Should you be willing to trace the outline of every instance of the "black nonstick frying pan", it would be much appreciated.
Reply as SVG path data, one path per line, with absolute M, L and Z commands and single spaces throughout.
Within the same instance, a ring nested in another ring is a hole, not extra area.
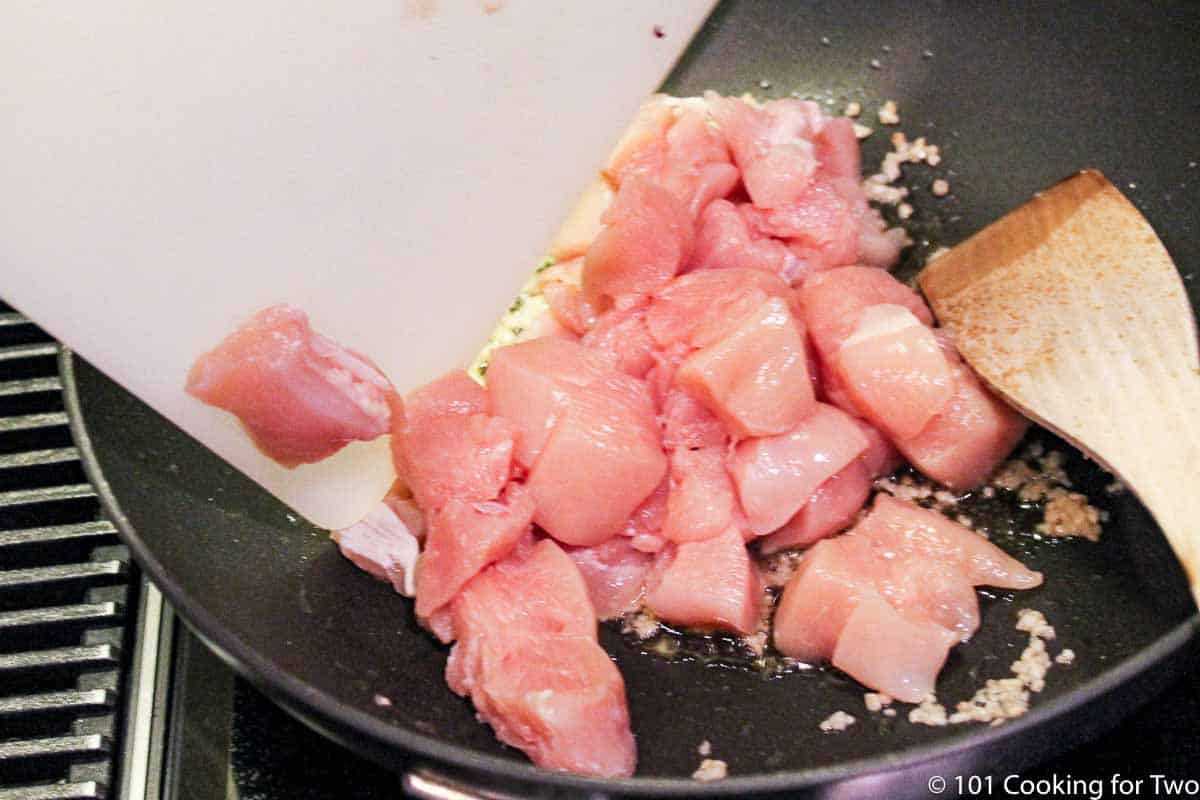
M 929 777 L 1019 769 L 1105 727 L 1188 665 L 1200 623 L 1176 563 L 1152 520 L 1130 495 L 1105 493 L 1108 477 L 1076 455 L 1067 466 L 1074 481 L 1111 514 L 1100 543 L 1037 540 L 1026 532 L 998 533 L 995 540 L 1047 575 L 1042 589 L 1018 594 L 999 592 L 983 597 L 984 626 L 973 640 L 953 652 L 938 687 L 946 699 L 966 699 L 988 677 L 1005 677 L 1025 638 L 1013 629 L 1017 608 L 1041 609 L 1078 656 L 1074 665 L 1054 668 L 1027 716 L 1001 726 L 924 727 L 864 712 L 860 687 L 828 670 L 766 675 L 714 657 L 663 658 L 645 653 L 613 628 L 600 635 L 625 676 L 641 761 L 637 778 L 609 783 L 539 771 L 497 741 L 442 681 L 446 650 L 413 623 L 410 603 L 343 560 L 328 539 L 86 364 L 66 357 L 76 435 L 103 498 L 141 564 L 198 633 L 252 681 L 311 724 L 381 761 L 417 760 L 521 796 L 623 794 L 687 796 L 801 791 L 868 797 L 923 795 Z M 864 164 L 878 163 L 890 131 L 874 121 L 872 112 L 888 97 L 900 103 L 901 131 L 941 144 L 952 196 L 938 201 L 925 190 L 935 173 L 916 171 L 909 274 L 934 245 L 954 243 L 1075 169 L 1099 167 L 1144 211 L 1175 258 L 1197 306 L 1200 257 L 1200 6 L 1192 3 L 1080 2 L 1035 3 L 933 2 L 812 3 L 779 1 L 722 3 L 667 81 L 664 90 L 684 96 L 704 91 L 813 96 L 838 111 L 850 99 L 863 103 L 866 123 L 880 129 L 865 143 Z M 730 778 L 706 785 L 690 781 L 702 739 L 729 765 Z M 860 719 L 842 734 L 822 734 L 817 723 L 840 708 Z M 1180 491 L 1195 491 L 1197 474 L 1179 476 Z

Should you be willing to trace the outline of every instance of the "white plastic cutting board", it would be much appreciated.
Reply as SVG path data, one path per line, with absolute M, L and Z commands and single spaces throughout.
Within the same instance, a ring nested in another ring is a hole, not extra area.
M 392 477 L 386 439 L 352 447 L 322 464 L 286 471 L 259 455 L 231 416 L 202 405 L 181 391 L 190 363 L 258 308 L 281 301 L 307 309 L 317 330 L 376 359 L 403 392 L 468 361 L 530 273 L 554 230 L 645 96 L 652 92 L 711 8 L 712 0 L 641 0 L 563 3 L 540 0 L 361 0 L 346 3 L 281 0 L 186 2 L 9 2 L 0 9 L 0 296 L 318 525 L 338 528 L 355 520 L 385 492 Z

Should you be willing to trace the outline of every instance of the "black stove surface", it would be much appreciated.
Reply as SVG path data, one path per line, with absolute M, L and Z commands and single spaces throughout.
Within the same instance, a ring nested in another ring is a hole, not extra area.
M 189 633 L 181 632 L 177 656 L 173 716 L 174 746 L 164 797 L 192 800 L 373 800 L 402 797 L 400 776 L 361 757 L 303 725 L 239 677 Z M 1154 774 L 1182 783 L 1174 796 L 1190 796 L 1187 781 L 1200 781 L 1200 682 L 1188 674 L 1100 738 L 1050 760 L 1008 782 L 1011 791 L 1005 792 L 1004 773 L 993 776 L 991 793 L 983 781 L 962 796 L 1043 796 L 1054 791 L 1053 780 L 1058 779 L 1059 795 L 1088 798 L 1086 786 L 1101 781 L 1103 797 L 1134 796 L 1169 796 L 1165 782 L 1155 792 Z M 1123 780 L 1143 780 L 1140 793 L 1119 793 L 1113 782 L 1115 774 Z M 951 783 L 941 797 L 954 797 L 954 776 L 947 776 Z

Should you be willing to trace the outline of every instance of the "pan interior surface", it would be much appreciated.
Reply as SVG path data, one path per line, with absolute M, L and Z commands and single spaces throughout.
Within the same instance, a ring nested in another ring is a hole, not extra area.
M 911 276 L 931 249 L 957 241 L 1079 167 L 1098 167 L 1127 192 L 1154 225 L 1186 277 L 1199 264 L 1200 127 L 1174 124 L 1179 105 L 1200 89 L 1200 9 L 1183 4 L 1071 3 L 1015 9 L 984 2 L 833 4 L 782 2 L 722 3 L 663 87 L 672 94 L 722 93 L 813 97 L 837 114 L 850 100 L 862 103 L 863 123 L 877 130 L 864 144 L 864 167 L 877 164 L 894 129 L 942 146 L 944 164 L 907 173 L 916 211 L 908 227 L 915 241 L 902 268 Z M 84 362 L 74 362 L 76 430 L 87 434 L 93 476 L 100 479 L 141 561 L 196 630 L 269 691 L 378 753 L 397 746 L 458 764 L 567 785 L 596 786 L 588 781 L 537 772 L 475 719 L 470 704 L 447 690 L 442 675 L 447 650 L 414 624 L 411 603 L 343 560 L 324 531 L 314 529 Z M 624 791 L 696 792 L 686 779 L 698 765 L 701 740 L 728 764 L 731 780 L 705 788 L 731 792 L 804 785 L 853 772 L 889 769 L 909 754 L 914 758 L 1005 738 L 1005 731 L 977 725 L 925 726 L 866 711 L 860 686 L 831 670 L 813 669 L 772 676 L 705 655 L 667 659 L 648 654 L 610 626 L 600 636 L 625 678 L 640 755 L 639 778 L 619 785 Z M 992 592 L 982 598 L 983 626 L 970 642 L 954 650 L 939 683 L 939 698 L 949 703 L 969 698 L 988 678 L 1005 678 L 1028 638 L 1013 629 L 1019 608 L 1040 609 L 1059 632 L 1054 646 L 1074 649 L 1075 663 L 1053 668 L 1028 720 L 1011 726 L 1029 731 L 1043 707 L 1077 706 L 1132 658 L 1169 657 L 1180 642 L 1179 627 L 1198 624 L 1180 570 L 1152 520 L 1130 495 L 1105 492 L 1109 477 L 1071 451 L 1066 467 L 1075 485 L 1110 515 L 1100 542 L 1038 540 L 1026 526 L 995 541 L 1046 575 L 1045 585 L 1028 593 Z M 817 724 L 839 709 L 859 719 L 842 734 L 824 734 Z M 873 114 L 886 98 L 898 101 L 902 123 L 894 128 L 879 125 Z M 935 176 L 950 181 L 951 196 L 936 200 L 926 188 Z M 1033 434 L 1049 447 L 1068 448 L 1041 432 Z M 1196 307 L 1197 282 L 1186 283 Z

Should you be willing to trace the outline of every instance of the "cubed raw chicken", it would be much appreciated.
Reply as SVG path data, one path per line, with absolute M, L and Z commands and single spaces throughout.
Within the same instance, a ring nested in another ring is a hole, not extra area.
M 814 411 L 794 428 L 783 434 L 746 440 L 738 444 L 731 458 L 730 468 L 750 529 L 759 536 L 779 529 L 805 504 L 820 485 L 854 461 L 867 449 L 868 441 L 852 417 L 831 406 L 818 403 Z
M 724 426 L 719 419 L 700 402 L 683 390 L 673 390 L 668 393 L 660 412 L 663 428 L 663 444 L 667 449 L 684 448 L 700 448 L 724 445 L 729 440 Z
M 945 662 L 950 649 L 958 640 L 955 633 L 931 622 L 915 621 L 906 617 L 873 591 L 865 594 L 849 616 L 841 632 L 831 658 L 832 664 L 865 685 L 904 702 L 918 703 L 934 692 L 937 676 Z
M 903 305 L 881 304 L 865 308 L 854 331 L 842 342 L 832 363 L 847 394 L 864 417 L 894 439 L 911 438 L 921 431 L 933 417 L 945 409 L 953 394 L 951 368 L 931 330 Z
M 263 453 L 287 468 L 319 461 L 335 453 L 351 441 L 375 439 L 389 430 L 392 414 L 388 397 L 395 393 L 386 377 L 368 359 L 314 332 L 304 311 L 282 304 L 263 309 L 194 363 L 187 376 L 185 391 L 204 402 L 235 414 Z
M 662 537 L 661 532 L 666 517 L 669 494 L 669 479 L 665 476 L 657 488 L 634 510 L 621 532 L 622 536 L 628 537 L 633 547 L 643 552 L 656 553 L 663 549 L 668 542 Z
M 818 167 L 816 152 L 812 139 L 822 116 L 815 104 L 806 107 L 802 101 L 778 100 L 757 108 L 737 98 L 721 97 L 711 92 L 706 94 L 711 112 L 732 152 L 748 193 L 755 204 L 767 208 L 793 203 L 803 195 Z
M 811 182 L 802 195 L 791 203 L 765 208 L 745 205 L 740 209 L 744 217 L 759 235 L 769 235 L 788 242 L 794 255 L 800 256 L 811 265 L 807 272 L 854 264 L 857 258 L 862 217 L 867 211 L 857 182 L 841 178 L 831 179 L 820 178 Z
M 534 521 L 553 537 L 567 544 L 586 546 L 597 544 L 620 532 L 632 512 L 657 488 L 668 468 L 650 394 L 643 382 L 614 371 L 602 380 L 571 390 L 569 402 L 561 412 L 529 473 L 526 484 L 538 505 Z
M 452 624 L 458 640 L 447 663 L 446 679 L 452 691 L 471 698 L 482 721 L 491 725 L 500 740 L 525 752 L 535 764 L 544 768 L 605 777 L 631 776 L 637 761 L 622 677 L 596 640 L 595 615 L 579 570 L 557 545 L 545 539 L 535 545 L 525 545 L 472 580 L 452 604 Z
M 847 620 L 864 595 L 875 593 L 874 579 L 879 567 L 875 554 L 866 539 L 848 535 L 819 541 L 805 554 L 796 572 L 785 587 L 775 612 L 773 638 L 776 648 L 783 654 L 807 663 L 818 663 L 830 659 Z
M 786 244 L 761 233 L 752 227 L 734 204 L 725 200 L 715 200 L 708 205 L 700 216 L 694 246 L 689 262 L 691 269 L 696 272 L 726 269 L 752 269 L 781 277 L 790 283 L 803 277 L 798 260 Z
M 860 457 L 823 482 L 795 515 L 778 530 L 762 539 L 759 550 L 765 555 L 791 548 L 805 547 L 845 529 L 854 522 L 871 492 L 872 477 L 864 461 L 864 455 Z
M 492 500 L 498 496 L 510 477 L 516 430 L 508 420 L 489 415 L 488 393 L 460 369 L 451 373 L 409 394 L 405 401 L 403 414 L 393 415 L 392 456 L 400 479 L 411 491 L 418 504 L 428 511 L 438 510 L 453 498 L 467 502 Z
M 869 539 L 877 549 L 894 557 L 906 557 L 939 561 L 956 566 L 973 585 L 986 585 L 1011 589 L 1031 589 L 1041 584 L 1043 575 L 1028 568 L 982 536 L 938 513 L 898 499 L 881 492 L 876 497 L 871 511 L 855 526 L 854 534 Z
M 655 363 L 656 343 L 649 333 L 645 320 L 645 309 L 640 307 L 625 309 L 614 309 L 600 317 L 592 327 L 581 337 L 580 343 L 586 347 L 604 353 L 619 370 L 635 377 L 643 377 Z
M 816 404 L 813 387 L 808 374 L 803 325 L 791 315 L 785 300 L 771 297 L 722 338 L 686 358 L 675 373 L 675 383 L 698 399 L 722 420 L 731 433 L 740 438 L 778 434 L 790 430 L 813 412 Z
M 907 439 L 896 440 L 896 446 L 913 465 L 924 474 L 953 489 L 964 490 L 979 486 L 1023 437 L 1028 427 L 1028 421 L 984 387 L 975 374 L 965 364 L 951 366 L 953 393 L 945 408 L 918 433 Z
M 618 536 L 592 547 L 568 547 L 564 550 L 578 568 L 585 582 L 598 619 L 603 620 L 615 619 L 638 608 L 644 591 L 644 583 L 654 556 L 636 548 L 632 537 Z
M 588 300 L 611 298 L 628 294 L 649 294 L 669 282 L 684 264 L 692 245 L 693 223 L 687 207 L 666 189 L 639 176 L 633 176 L 623 181 L 603 219 L 605 227 L 586 251 L 582 281 L 584 295 Z
M 961 641 L 967 641 L 980 626 L 980 614 L 978 600 L 973 584 L 966 573 L 956 564 L 936 559 L 925 559 L 918 557 L 885 559 L 887 567 L 876 580 L 877 589 L 889 603 L 910 618 L 932 622 L 956 633 Z
M 722 446 L 692 450 L 684 448 L 673 451 L 670 458 L 671 487 L 662 532 L 664 538 L 679 543 L 707 539 L 722 533 L 734 522 L 736 499 L 733 485 L 725 466 L 727 448 Z
M 675 110 L 660 96 L 654 96 L 643 104 L 601 171 L 604 177 L 615 190 L 625 179 L 632 176 L 640 176 L 655 180 L 659 180 L 665 168 L 667 157 L 667 134 L 675 121 Z
M 496 501 L 472 502 L 454 498 L 428 515 L 428 529 L 425 545 L 416 566 L 416 613 L 419 619 L 427 619 L 453 599 L 467 582 L 488 565 L 507 556 L 530 530 L 535 511 L 532 493 L 516 483 L 509 485 L 502 502 Z
M 739 172 L 733 164 L 723 137 L 708 124 L 706 112 L 696 109 L 683 109 L 666 135 L 666 158 L 661 180 L 662 185 L 687 204 L 690 215 L 695 218 L 712 202 L 729 194 L 740 181 Z
M 658 345 L 665 349 L 681 343 L 690 347 L 702 347 L 722 338 L 745 317 L 757 309 L 769 298 L 779 298 L 787 301 L 789 310 L 798 320 L 800 308 L 786 282 L 777 276 L 759 269 L 728 269 L 695 271 L 679 277 L 655 294 L 646 316 L 647 329 Z
M 585 348 L 578 343 L 560 339 L 542 338 L 497 349 L 490 359 L 487 374 L 487 392 L 493 413 L 511 422 L 518 432 L 514 454 L 516 462 L 526 469 L 530 468 L 540 453 L 547 437 L 564 414 L 574 390 L 601 380 L 614 369 L 610 360 L 602 353 Z
M 762 593 L 757 571 L 751 562 L 740 531 L 734 526 L 719 535 L 705 540 L 673 545 L 663 551 L 648 581 L 646 604 L 656 616 L 670 623 L 694 628 L 724 630 L 742 634 L 752 634 L 757 626 Z
M 823 361 L 832 362 L 844 341 L 852 335 L 866 309 L 879 304 L 890 304 L 904 306 L 925 325 L 932 325 L 932 314 L 918 294 L 883 270 L 871 267 L 849 266 L 829 270 L 811 275 L 805 281 L 800 291 L 800 297 L 809 334 Z
M 819 165 L 818 172 L 822 177 L 846 179 L 857 182 L 862 178 L 860 149 L 853 120 L 845 117 L 836 117 L 825 120 L 815 135 L 816 157 Z
M 343 556 L 370 575 L 390 583 L 397 592 L 410 597 L 415 595 L 414 570 L 420 548 L 418 537 L 410 529 L 387 502 L 381 501 L 358 522 L 342 530 L 334 531 L 331 535 Z

